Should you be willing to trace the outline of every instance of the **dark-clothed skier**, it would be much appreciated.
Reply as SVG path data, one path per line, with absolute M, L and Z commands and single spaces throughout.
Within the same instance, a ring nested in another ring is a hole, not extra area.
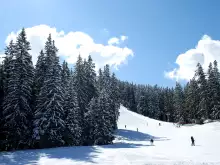
M 150 140 L 151 144 L 152 146 L 154 141 L 153 139 L 152 139 Z
M 193 136 L 191 136 L 191 140 L 192 144 L 190 145 L 195 146 L 195 140 Z

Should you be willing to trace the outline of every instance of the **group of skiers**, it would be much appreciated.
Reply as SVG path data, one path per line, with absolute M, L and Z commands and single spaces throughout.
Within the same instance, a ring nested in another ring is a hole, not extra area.
M 191 136 L 191 146 L 195 146 L 195 140 L 193 136 Z M 151 144 L 152 146 L 154 142 L 153 138 L 152 137 L 150 140 Z M 159 123 L 159 126 L 161 126 L 161 123 Z M 125 128 L 126 130 L 126 126 L 125 124 Z M 138 129 L 137 127 L 137 131 L 138 133 Z

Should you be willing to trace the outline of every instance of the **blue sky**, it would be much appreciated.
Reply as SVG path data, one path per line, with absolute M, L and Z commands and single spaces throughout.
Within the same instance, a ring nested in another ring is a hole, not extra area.
M 175 84 L 174 76 L 167 77 L 164 72 L 166 71 L 171 73 L 176 67 L 177 71 L 179 67 L 175 62 L 180 54 L 185 54 L 179 60 L 182 67 L 181 74 L 189 72 L 186 67 L 193 62 L 193 64 L 201 60 L 200 57 L 203 52 L 203 48 L 196 50 L 192 53 L 187 55 L 187 51 L 194 48 L 202 40 L 201 45 L 205 47 L 203 43 L 208 44 L 210 50 L 220 37 L 220 25 L 219 21 L 220 9 L 220 1 L 215 0 L 211 2 L 203 0 L 187 0 L 183 1 L 169 0 L 165 1 L 153 0 L 141 0 L 135 1 L 119 0 L 113 0 L 109 1 L 105 0 L 67 0 L 63 1 L 59 0 L 38 0 L 34 1 L 26 0 L 21 0 L 17 1 L 11 0 L 2 0 L 0 6 L 0 18 L 1 22 L 0 41 L 0 51 L 4 50 L 6 37 L 13 31 L 16 32 L 22 27 L 29 28 L 43 24 L 50 27 L 54 27 L 59 31 L 63 31 L 66 33 L 73 31 L 79 31 L 87 34 L 93 39 L 95 43 L 106 44 L 110 38 L 114 37 L 127 36 L 127 40 L 120 44 L 120 47 L 127 47 L 133 51 L 134 56 L 128 56 L 126 65 L 119 65 L 119 70 L 115 71 L 118 77 L 121 79 L 143 84 L 157 84 L 163 86 L 171 86 Z M 218 59 L 218 55 L 214 53 L 213 57 L 209 60 Z M 186 79 L 187 75 L 180 77 L 180 79 Z M 204 35 L 208 35 L 205 39 L 201 39 Z

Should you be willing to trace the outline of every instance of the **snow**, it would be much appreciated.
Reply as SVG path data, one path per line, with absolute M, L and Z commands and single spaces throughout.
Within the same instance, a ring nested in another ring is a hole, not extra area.
M 94 164 L 101 165 L 220 165 L 220 155 L 218 152 L 220 148 L 220 122 L 214 122 L 201 125 L 189 125 L 178 128 L 172 123 L 163 122 L 151 119 L 132 112 L 121 106 L 120 111 L 120 115 L 118 125 L 117 137 L 115 140 L 113 145 L 97 146 L 67 147 L 37 150 L 32 150 L 9 152 L 4 152 L 0 153 L 0 165 L 90 165 Z M 194 136 L 195 140 L 196 146 L 190 146 L 190 136 Z M 149 143 L 150 138 L 154 138 L 154 146 Z M 158 126 L 160 122 L 162 126 Z M 125 130 L 125 124 L 127 127 Z

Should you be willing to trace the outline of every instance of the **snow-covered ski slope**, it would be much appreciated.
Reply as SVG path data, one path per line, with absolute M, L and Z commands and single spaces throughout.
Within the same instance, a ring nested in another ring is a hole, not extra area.
M 81 147 L 68 147 L 37 150 L 31 150 L 11 152 L 4 152 L 0 153 L 0 165 L 92 165 L 96 164 L 101 165 L 220 165 L 220 123 L 216 122 L 203 125 L 185 126 L 178 128 L 171 123 L 162 122 L 145 117 L 132 112 L 121 106 L 120 113 L 120 117 L 118 123 L 119 129 L 117 133 L 117 137 L 113 144 L 114 145 Z M 190 146 L 190 136 L 194 136 L 196 141 L 195 140 L 196 146 Z M 154 145 L 150 146 L 149 138 L 154 138 Z M 160 122 L 162 126 L 158 126 Z M 125 125 L 128 127 L 125 129 Z

